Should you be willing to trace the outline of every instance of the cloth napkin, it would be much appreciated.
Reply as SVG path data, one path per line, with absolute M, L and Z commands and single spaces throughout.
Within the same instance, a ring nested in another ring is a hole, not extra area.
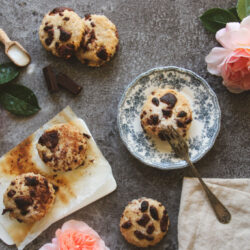
M 230 224 L 222 224 L 218 222 L 206 196 L 197 178 L 184 178 L 181 198 L 178 222 L 178 236 L 179 250 L 250 250 L 250 179 L 204 179 L 205 182 L 214 193 L 228 209 L 232 216 Z

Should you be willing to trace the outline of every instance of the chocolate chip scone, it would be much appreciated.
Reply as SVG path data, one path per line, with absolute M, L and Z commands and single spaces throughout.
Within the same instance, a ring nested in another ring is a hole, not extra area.
M 143 108 L 140 116 L 141 120 L 141 125 L 144 130 L 149 134 L 158 136 L 161 140 L 165 140 L 164 134 L 165 135 L 164 131 L 168 126 L 172 126 L 184 137 L 186 136 L 187 132 L 190 127 L 192 120 L 192 112 L 188 101 L 185 96 L 178 92 L 174 90 L 170 89 L 157 89 L 151 93 L 146 102 Z
M 90 136 L 86 134 L 81 133 L 78 128 L 73 125 L 69 124 L 63 124 L 59 125 L 56 125 L 49 129 L 44 132 L 44 134 L 40 137 L 36 146 L 40 157 L 46 165 L 54 171 L 69 171 L 74 169 L 84 164 L 88 143 Z
M 72 9 L 64 7 L 59 7 L 54 9 L 50 12 L 45 15 L 42 21 L 39 32 L 40 40 L 45 49 L 52 52 L 55 55 L 67 59 L 71 57 L 78 48 L 84 32 L 84 24 L 82 20 Z
M 120 222 L 120 230 L 122 234 L 128 242 L 138 247 L 145 247 L 152 246 L 158 243 L 166 234 L 168 230 L 169 224 L 169 220 L 167 212 L 165 208 L 162 204 L 155 200 L 148 198 L 143 198 L 132 200 L 126 207 L 122 215 Z
M 32 223 L 37 221 L 44 217 L 51 207 L 53 206 L 55 198 L 55 191 L 52 184 L 44 177 L 39 174 L 30 173 L 26 173 L 18 176 L 12 181 L 6 191 L 5 191 L 3 200 L 5 207 L 2 214 L 9 212 L 10 217 L 16 218 L 19 222 Z
M 100 66 L 109 61 L 113 57 L 116 52 L 118 48 L 118 44 L 119 40 L 118 37 L 118 33 L 115 25 L 106 17 L 102 15 L 93 15 L 87 14 L 83 20 L 85 24 L 85 29 L 80 46 L 76 54 L 77 58 L 83 63 L 85 63 L 89 66 L 96 67 Z

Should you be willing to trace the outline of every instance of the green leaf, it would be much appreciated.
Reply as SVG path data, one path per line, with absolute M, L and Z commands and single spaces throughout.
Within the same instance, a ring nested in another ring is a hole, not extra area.
M 4 84 L 12 80 L 17 77 L 19 73 L 19 69 L 12 63 L 5 63 L 0 65 L 0 85 L 3 84 Z
M 237 10 L 237 8 L 235 7 L 233 8 L 231 8 L 227 10 L 231 13 L 237 18 L 238 22 L 242 21 L 241 20 L 238 15 Z
M 32 115 L 40 110 L 37 99 L 33 91 L 26 87 L 22 85 L 18 84 L 8 84 L 10 85 L 5 85 L 0 88 L 0 102 L 3 106 L 5 109 L 14 114 L 17 115 L 27 116 Z
M 238 0 L 237 6 L 237 10 L 238 16 L 239 16 L 241 20 L 249 15 L 250 15 L 250 0 Z
M 219 30 L 225 27 L 226 23 L 231 22 L 238 22 L 237 17 L 235 17 L 232 13 L 227 10 L 219 8 L 214 8 L 205 12 L 200 18 L 202 22 L 202 23 L 208 31 L 215 33 Z

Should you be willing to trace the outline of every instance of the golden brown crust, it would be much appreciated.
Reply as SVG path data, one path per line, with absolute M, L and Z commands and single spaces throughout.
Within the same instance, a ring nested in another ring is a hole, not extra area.
M 140 116 L 142 128 L 149 134 L 161 137 L 161 132 L 169 125 L 174 127 L 181 135 L 185 137 L 191 125 L 192 119 L 192 112 L 188 101 L 185 96 L 178 92 L 174 90 L 170 89 L 157 89 L 151 93 L 146 102 L 143 108 Z
M 39 174 L 30 173 L 26 173 L 18 176 L 11 182 L 4 195 L 4 200 L 3 200 L 5 207 L 3 213 L 9 212 L 10 217 L 16 218 L 19 222 L 32 223 L 39 220 L 45 216 L 48 211 L 54 203 L 55 197 L 55 191 L 52 185 L 48 182 L 46 178 Z
M 69 124 L 60 124 L 62 125 L 57 125 L 48 130 L 46 130 L 39 140 L 37 144 L 37 149 L 40 157 L 45 163 L 49 167 L 54 171 L 69 171 L 74 169 L 84 164 L 88 143 L 88 135 L 83 134 L 79 131 L 77 127 Z
M 143 197 L 137 200 L 132 200 L 126 207 L 122 215 L 120 222 L 120 230 L 122 234 L 128 242 L 138 247 L 145 247 L 152 246 L 158 243 L 166 234 L 168 230 L 169 225 L 169 221 L 167 213 L 165 208 L 162 204 L 155 200 L 148 198 Z

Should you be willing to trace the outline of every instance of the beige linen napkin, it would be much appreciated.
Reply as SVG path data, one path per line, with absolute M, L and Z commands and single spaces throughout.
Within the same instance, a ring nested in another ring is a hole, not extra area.
M 232 216 L 231 222 L 228 224 L 222 224 L 218 222 L 203 190 L 199 182 L 196 178 L 184 178 L 181 199 L 178 223 L 178 236 L 179 250 L 250 250 L 250 179 L 204 179 L 205 182 L 214 193 L 228 209 Z

